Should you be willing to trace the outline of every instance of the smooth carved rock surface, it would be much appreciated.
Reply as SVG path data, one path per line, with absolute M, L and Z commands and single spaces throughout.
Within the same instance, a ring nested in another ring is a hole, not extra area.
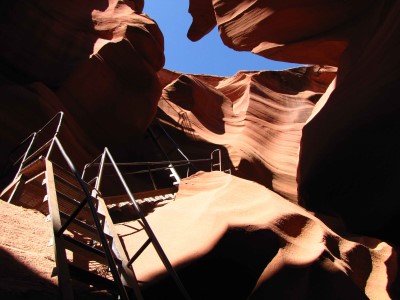
M 400 2 L 392 1 L 359 1 L 327 3 L 300 1 L 189 1 L 193 22 L 188 34 L 195 41 L 218 25 L 224 43 L 235 49 L 250 51 L 274 59 L 319 65 L 282 71 L 239 72 L 228 78 L 214 76 L 182 74 L 164 70 L 163 37 L 156 23 L 143 13 L 143 1 L 2 1 L 0 31 L 0 84 L 1 166 L 5 163 L 8 153 L 24 138 L 61 110 L 66 114 L 60 137 L 77 166 L 92 160 L 107 145 L 119 158 L 135 160 L 133 147 L 155 115 L 158 103 L 161 120 L 173 133 L 181 147 L 195 158 L 202 157 L 216 146 L 223 149 L 223 167 L 231 169 L 232 175 L 221 172 L 199 172 L 182 181 L 175 201 L 157 209 L 147 217 L 172 263 L 178 270 L 192 297 L 243 299 L 396 299 L 400 296 L 398 237 L 390 231 L 398 227 L 397 179 L 399 144 L 398 105 L 395 98 L 399 77 L 398 39 Z M 9 262 L 19 262 L 1 270 L 14 270 L 13 292 L 6 280 L 0 282 L 0 293 L 15 299 L 41 295 L 47 299 L 54 298 L 54 279 L 49 279 L 52 256 L 31 258 L 42 245 L 27 242 L 16 223 L 27 227 L 27 211 L 14 209 L 11 204 L 2 203 L 1 218 L 4 229 L 0 254 Z M 145 299 L 178 298 L 155 252 L 149 246 L 134 264 L 138 276 L 144 283 Z M 135 221 L 117 226 L 128 252 L 133 253 L 145 233 L 137 230 Z M 31 236 L 39 235 L 42 241 L 50 225 L 34 212 L 29 218 L 39 227 L 32 228 Z
M 171 262 L 179 273 L 189 294 L 195 299 L 387 299 L 395 299 L 396 275 L 398 271 L 398 256 L 388 244 L 371 238 L 359 237 L 345 238 L 334 232 L 309 212 L 260 185 L 222 172 L 200 172 L 183 180 L 174 202 L 159 208 L 149 216 L 148 220 Z M 135 272 L 139 280 L 145 284 L 146 295 L 151 299 L 180 299 L 179 291 L 173 287 L 168 274 L 153 247 L 148 247 L 134 263 Z M 130 255 L 133 255 L 147 238 L 139 223 L 135 222 L 125 222 L 117 225 L 117 229 L 120 233 Z
M 301 151 L 298 171 L 299 195 L 300 203 L 309 209 L 338 216 L 344 220 L 350 231 L 386 239 L 399 246 L 400 240 L 390 229 L 399 227 L 400 206 L 396 184 L 399 180 L 398 172 L 400 168 L 398 155 L 400 146 L 397 137 L 400 133 L 400 125 L 398 120 L 399 104 L 394 95 L 400 80 L 398 48 L 400 27 L 399 22 L 400 6 L 398 1 L 340 1 L 325 3 L 318 1 L 238 1 L 210 0 L 201 8 L 199 0 L 191 0 L 189 10 L 193 17 L 193 22 L 188 32 L 189 39 L 198 40 L 217 25 L 222 39 L 226 45 L 237 50 L 251 51 L 268 58 L 292 62 L 331 65 L 338 66 L 337 78 L 315 109 L 302 133 Z
M 240 72 L 229 78 L 210 76 L 177 74 L 174 78 L 169 71 L 160 71 L 161 82 L 165 82 L 164 78 L 174 80 L 164 88 L 159 106 L 168 117 L 174 121 L 169 124 L 186 133 L 189 139 L 196 143 L 205 142 L 222 146 L 226 149 L 229 160 L 225 160 L 223 169 L 231 169 L 232 174 L 258 182 L 271 189 L 293 202 L 297 202 L 297 186 L 296 179 L 299 145 L 302 127 L 310 115 L 316 102 L 336 75 L 336 69 L 314 66 L 275 72 L 270 71 L 258 72 Z M 183 140 L 183 150 L 188 142 Z M 188 152 L 194 152 L 189 147 Z M 209 154 L 204 152 L 203 157 Z M 166 117 L 165 122 L 170 121 Z
M 383 1 L 363 0 L 323 2 L 316 0 L 285 1 L 277 0 L 254 0 L 248 1 L 234 0 L 230 1 L 222 0 L 190 0 L 189 11 L 194 19 L 188 33 L 188 37 L 194 41 L 199 40 L 217 25 L 224 44 L 238 51 L 249 51 L 271 59 L 289 62 L 337 66 L 341 55 L 354 35 L 359 35 L 360 19 L 364 17 L 367 11 L 375 9 Z
M 331 91 L 326 97 L 326 102 L 310 120 L 303 130 L 298 178 L 300 203 L 311 210 L 328 212 L 342 217 L 350 231 L 376 237 L 400 245 L 400 238 L 392 229 L 400 227 L 400 204 L 398 200 L 398 189 L 400 162 L 399 158 L 400 148 L 400 124 L 399 120 L 400 104 L 396 96 L 396 89 L 400 81 L 400 60 L 395 49 L 399 49 L 400 20 L 400 3 L 396 1 L 388 1 L 376 9 L 366 20 L 364 28 L 365 34 L 361 34 L 351 42 L 342 56 L 342 61 L 338 68 L 337 78 Z

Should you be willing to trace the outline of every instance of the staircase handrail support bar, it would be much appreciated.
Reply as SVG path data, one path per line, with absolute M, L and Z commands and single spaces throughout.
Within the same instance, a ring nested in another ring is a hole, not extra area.
M 121 162 L 115 164 L 118 166 L 146 166 L 167 165 L 166 167 L 152 168 L 148 168 L 144 170 L 135 171 L 123 173 L 126 174 L 139 174 L 149 172 L 167 170 L 171 168 L 171 163 L 173 167 L 187 166 L 188 164 L 202 162 L 208 162 L 212 163 L 214 160 L 214 154 L 215 152 L 219 153 L 218 158 L 218 163 L 214 164 L 211 164 L 211 171 L 213 171 L 213 165 L 219 165 L 219 171 L 221 171 L 221 153 L 220 149 L 216 149 L 211 152 L 211 157 L 209 158 L 194 159 L 186 160 L 162 161 L 156 161 L 134 162 Z M 82 178 L 84 178 L 85 172 L 89 167 L 94 166 L 100 166 L 101 162 L 95 162 L 100 156 L 93 161 L 94 162 L 89 163 L 84 166 L 84 170 L 82 174 Z M 103 166 L 111 166 L 114 164 L 110 163 L 104 162 Z M 98 176 L 94 177 L 98 179 Z
M 50 144 L 49 148 L 47 152 L 46 157 L 48 159 L 51 153 L 53 147 L 54 141 L 60 130 L 60 129 L 64 114 L 61 110 L 54 116 L 43 126 L 37 131 L 32 133 L 25 139 L 18 145 L 20 145 L 24 144 L 30 138 L 32 139 L 31 140 L 23 156 L 19 167 L 15 177 L 14 179 L 16 179 L 19 175 L 22 169 L 25 162 L 28 158 L 28 155 L 32 147 L 35 140 L 39 134 L 40 133 L 59 115 L 59 120 L 54 134 L 53 137 L 40 148 L 37 151 L 38 154 L 42 151 Z M 17 162 L 21 159 L 19 159 L 15 162 Z M 15 148 L 14 151 L 16 150 Z
M 168 259 L 155 235 L 145 217 L 128 186 L 118 167 L 113 158 L 107 147 L 105 146 L 101 161 L 102 163 L 99 169 L 98 179 L 99 179 L 96 185 L 96 189 L 100 189 L 100 183 L 102 176 L 103 168 L 105 161 L 106 155 L 110 159 L 111 163 L 115 170 L 125 190 L 141 220 L 143 225 L 143 227 L 152 243 L 158 255 L 163 263 L 165 267 L 172 277 L 185 299 L 191 299 L 189 295 L 183 285 L 174 269 Z M 130 265 L 133 262 L 131 258 Z

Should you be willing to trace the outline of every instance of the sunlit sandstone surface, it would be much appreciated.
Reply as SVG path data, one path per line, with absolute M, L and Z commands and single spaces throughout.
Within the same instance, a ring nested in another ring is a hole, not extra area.
M 195 42 L 217 26 L 224 44 L 239 51 L 251 51 L 267 58 L 310 65 L 283 71 L 242 71 L 229 78 L 207 75 L 184 74 L 164 69 L 163 35 L 154 19 L 147 15 L 143 1 L 5 1 L 0 16 L 0 51 L 1 141 L 0 160 L 3 170 L 9 153 L 22 140 L 61 110 L 66 114 L 60 138 L 78 168 L 98 155 L 107 145 L 119 160 L 136 160 L 136 149 L 146 129 L 156 116 L 190 158 L 203 157 L 216 147 L 222 149 L 222 171 L 198 172 L 182 180 L 175 200 L 151 212 L 147 218 L 166 253 L 193 299 L 398 299 L 400 295 L 398 245 L 399 202 L 397 198 L 399 159 L 399 106 L 396 96 L 400 73 L 399 59 L 400 3 L 395 1 L 356 1 L 325 3 L 318 1 L 264 1 L 190 0 L 189 11 L 194 19 L 187 36 Z M 2 202 L 1 216 L 3 231 L 1 241 L 2 261 L 10 262 L 0 273 L 2 294 L 14 299 L 40 294 L 47 299 L 54 297 L 54 278 L 49 278 L 52 254 L 38 255 L 43 244 L 22 242 L 24 234 L 44 236 L 49 224 L 43 222 L 43 217 Z M 143 282 L 146 299 L 179 299 L 180 295 L 153 249 L 149 247 L 133 265 L 139 280 Z M 144 232 L 135 230 L 139 225 L 134 221 L 119 223 L 117 227 L 128 252 L 132 255 L 145 239 Z M 43 225 L 38 230 L 22 224 L 26 214 Z M 34 270 L 29 280 L 23 280 L 24 268 Z M 7 279 L 13 274 L 15 278 L 12 288 Z M 4 177 L 1 184 L 7 184 L 10 177 Z

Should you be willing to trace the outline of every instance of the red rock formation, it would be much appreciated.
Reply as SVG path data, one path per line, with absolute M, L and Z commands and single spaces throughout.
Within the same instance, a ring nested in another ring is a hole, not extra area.
M 233 174 L 260 183 L 284 196 L 293 202 L 297 202 L 297 191 L 296 174 L 299 142 L 303 125 L 311 113 L 315 103 L 324 92 L 335 75 L 335 68 L 307 67 L 276 72 L 240 72 L 230 78 L 196 75 L 182 75 L 165 87 L 159 105 L 166 115 L 174 121 L 171 125 L 187 134 L 188 138 L 195 141 L 193 148 L 184 145 L 189 143 L 182 140 L 182 147 L 190 153 L 199 154 L 198 143 L 202 141 L 223 146 L 226 150 L 230 160 L 226 160 L 224 168 L 230 168 Z M 162 71 L 159 78 L 171 77 L 168 72 Z M 209 151 L 210 147 L 204 147 L 204 151 Z M 203 157 L 209 153 L 203 153 Z
M 225 168 L 231 168 L 233 176 L 220 172 L 198 173 L 182 182 L 175 202 L 160 208 L 148 217 L 151 225 L 170 259 L 179 272 L 193 297 L 243 299 L 264 299 L 271 296 L 278 299 L 396 299 L 399 295 L 399 274 L 398 249 L 392 245 L 398 243 L 398 237 L 388 231 L 398 225 L 399 208 L 396 191 L 399 144 L 398 105 L 394 96 L 399 78 L 399 60 L 394 54 L 398 47 L 400 4 L 393 1 L 359 1 L 328 3 L 313 1 L 262 1 L 190 0 L 190 11 L 194 18 L 188 37 L 196 41 L 218 24 L 223 42 L 234 49 L 251 51 L 269 58 L 292 62 L 339 66 L 337 79 L 327 88 L 337 71 L 328 67 L 307 67 L 278 72 L 240 72 L 230 78 L 201 75 L 186 75 L 160 70 L 164 63 L 162 34 L 156 24 L 142 12 L 143 1 L 21 1 L 4 1 L 1 13 L 0 34 L 1 160 L 21 140 L 62 109 L 66 115 L 61 137 L 74 162 L 79 165 L 87 162 L 107 145 L 121 159 L 133 153 L 132 144 L 153 119 L 162 88 L 161 119 L 173 129 L 178 141 L 191 155 L 204 157 L 214 145 L 225 148 Z M 140 280 L 146 281 L 148 299 L 176 298 L 154 251 L 149 247 L 134 265 Z M 133 253 L 143 235 L 142 230 L 131 236 L 132 223 L 119 225 L 128 252 Z M 330 229 L 319 218 L 321 212 L 335 215 Z M 7 251 L 21 252 L 21 245 L 9 243 L 10 235 L 1 242 L 10 246 Z M 8 205 L 1 217 L 4 224 L 14 223 Z M 386 242 L 361 236 L 349 236 L 348 230 L 383 238 Z M 295 205 L 298 200 L 316 215 Z M 341 228 L 338 215 L 343 219 L 346 226 Z M 17 256 L 24 260 L 27 254 Z
M 123 157 L 131 146 L 133 139 L 141 135 L 153 118 L 161 91 L 161 87 L 156 72 L 164 66 L 163 37 L 157 25 L 146 15 L 141 13 L 144 1 L 57 1 L 42 0 L 33 2 L 27 1 L 8 1 L 2 8 L 2 16 L 0 42 L 0 63 L 2 67 L 0 94 L 2 99 L 1 121 L 2 128 L 1 137 L 4 144 L 0 152 L 0 165 L 4 166 L 8 154 L 22 139 L 41 126 L 60 110 L 65 111 L 67 124 L 61 133 L 71 144 L 66 148 L 72 148 L 71 154 L 79 167 L 95 156 L 106 146 L 111 147 L 116 155 Z
M 399 1 L 385 1 L 377 9 L 364 17 L 363 33 L 353 40 L 343 55 L 338 71 L 336 84 L 325 104 L 304 128 L 303 132 L 299 171 L 299 196 L 302 204 L 310 209 L 327 212 L 341 216 L 350 230 L 384 239 L 400 246 L 400 237 L 392 230 L 399 227 L 400 207 L 397 188 L 399 180 L 400 126 L 398 115 L 400 110 L 400 106 L 395 95 L 400 79 L 400 60 L 398 56 L 400 25 L 399 19 L 400 5 Z
M 190 295 L 195 299 L 362 299 L 395 299 L 396 277 L 398 273 L 398 257 L 394 249 L 387 244 L 371 238 L 354 237 L 344 238 L 336 234 L 317 218 L 299 206 L 291 203 L 261 185 L 221 172 L 200 172 L 182 181 L 175 201 L 158 209 L 147 218 L 171 262 L 177 269 Z M 134 267 L 139 280 L 148 286 L 145 295 L 151 299 L 181 299 L 179 292 L 168 279 L 168 274 L 153 247 L 148 247 L 135 262 Z M 135 222 L 126 222 L 118 225 L 118 229 L 128 250 L 129 254 L 133 255 L 147 238 L 139 223 Z
M 3 299 L 26 299 L 32 297 L 37 297 L 41 299 L 56 299 L 58 295 L 57 278 L 51 276 L 54 266 L 55 261 L 53 247 L 49 247 L 49 242 L 52 235 L 52 229 L 44 221 L 44 217 L 40 212 L 16 206 L 0 200 L 0 229 L 2 233 L 0 237 L 0 256 L 1 262 L 0 279 L 0 294 Z
M 359 1 L 324 3 L 317 1 L 298 1 L 294 3 L 287 1 L 209 1 L 200 9 L 200 0 L 191 0 L 190 6 L 193 22 L 188 34 L 189 38 L 196 40 L 202 37 L 217 24 L 224 44 L 237 50 L 253 52 L 268 58 L 292 62 L 331 65 L 338 66 L 338 77 L 336 82 L 318 104 L 314 116 L 303 130 L 302 147 L 298 171 L 299 195 L 302 204 L 310 209 L 341 216 L 351 231 L 383 238 L 399 245 L 400 239 L 392 235 L 390 228 L 398 228 L 400 206 L 396 200 L 399 163 L 398 155 L 399 149 L 398 136 L 400 127 L 396 117 L 400 108 L 395 96 L 399 79 L 398 37 L 400 29 L 398 19 L 400 10 L 398 1 Z
M 359 0 L 349 1 L 322 2 L 317 0 L 285 1 L 273 0 L 264 1 L 260 0 L 244 1 L 236 0 L 232 1 L 218 0 L 190 0 L 189 11 L 194 19 L 188 33 L 188 37 L 194 41 L 198 40 L 209 32 L 217 25 L 224 44 L 238 51 L 249 51 L 271 59 L 289 62 L 337 66 L 341 55 L 351 38 L 351 34 L 357 34 L 357 28 L 360 19 L 367 11 L 375 8 L 376 1 L 363 1 Z

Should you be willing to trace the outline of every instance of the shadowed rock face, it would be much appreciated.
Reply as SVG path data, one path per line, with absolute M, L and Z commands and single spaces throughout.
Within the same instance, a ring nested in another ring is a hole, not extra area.
M 2 144 L 0 165 L 3 166 L 10 150 L 32 132 L 38 129 L 60 110 L 64 111 L 66 116 L 61 134 L 78 166 L 89 161 L 107 146 L 114 150 L 116 156 L 125 157 L 134 140 L 140 136 L 154 117 L 161 92 L 161 87 L 156 72 L 164 66 L 163 36 L 155 22 L 142 12 L 144 1 L 57 1 L 41 0 L 39 1 L 5 1 L 1 11 L 0 38 L 0 60 L 1 70 L 0 81 Z
M 400 27 L 400 3 L 396 1 L 386 1 L 371 14 L 366 16 L 363 34 L 350 43 L 343 55 L 338 70 L 336 85 L 322 109 L 316 114 L 303 129 L 299 169 L 299 201 L 309 209 L 328 212 L 341 216 L 351 231 L 365 234 L 385 239 L 399 245 L 400 239 L 398 235 L 392 233 L 393 228 L 399 228 L 400 204 L 398 200 L 398 189 L 400 161 L 400 123 L 399 118 L 400 104 L 396 96 L 396 89 L 400 81 L 400 60 L 398 55 Z
M 222 39 L 227 46 L 237 50 L 251 51 L 265 57 L 289 62 L 333 65 L 338 67 L 337 79 L 323 97 L 303 131 L 298 171 L 299 195 L 300 203 L 309 209 L 340 216 L 351 231 L 376 236 L 398 244 L 400 239 L 389 233 L 391 228 L 398 228 L 400 202 L 396 200 L 399 164 L 399 137 L 400 124 L 398 120 L 399 104 L 395 96 L 400 77 L 398 56 L 400 27 L 399 23 L 400 5 L 398 1 L 336 1 L 332 2 L 310 1 L 223 1 L 207 1 L 191 0 L 189 10 L 194 19 L 188 33 L 189 39 L 198 40 L 217 25 Z
M 351 39 L 353 34 L 357 35 L 360 18 L 364 17 L 366 11 L 375 8 L 376 1 L 371 0 L 335 1 L 323 2 L 316 0 L 284 1 L 278 0 L 254 0 L 248 1 L 234 0 L 230 1 L 222 0 L 190 0 L 189 12 L 193 15 L 193 21 L 187 36 L 194 41 L 198 40 L 209 32 L 217 25 L 222 39 L 227 46 L 239 51 L 249 51 L 271 59 L 297 63 L 331 65 L 337 66 L 341 55 Z
M 156 115 L 157 103 L 163 113 L 161 120 L 181 135 L 182 146 L 190 152 L 203 157 L 210 144 L 223 147 L 227 156 L 225 168 L 230 168 L 233 175 L 216 172 L 200 172 L 182 182 L 175 202 L 156 210 L 149 218 L 174 266 L 178 266 L 191 292 L 200 297 L 222 299 L 227 288 L 231 299 L 264 299 L 271 296 L 282 299 L 396 299 L 399 294 L 399 276 L 398 251 L 388 243 L 368 237 L 346 237 L 349 231 L 374 236 L 394 244 L 400 240 L 391 230 L 398 227 L 399 203 L 397 195 L 399 160 L 399 104 L 395 97 L 400 76 L 398 49 L 400 3 L 393 1 L 339 1 L 328 3 L 317 1 L 262 1 L 192 0 L 189 7 L 194 21 L 187 35 L 196 41 L 218 24 L 224 44 L 238 50 L 250 51 L 272 59 L 321 65 L 276 72 L 239 72 L 230 78 L 202 75 L 179 74 L 162 69 L 164 62 L 162 34 L 154 21 L 142 13 L 143 1 L 10 1 L 2 3 L 0 30 L 0 110 L 1 166 L 11 149 L 61 109 L 67 114 L 60 137 L 77 166 L 88 162 L 106 146 L 120 159 L 131 158 L 132 146 Z M 172 284 L 158 281 L 166 274 L 154 251 L 149 246 L 136 263 L 139 277 L 149 282 L 149 299 L 165 299 L 164 289 L 171 291 Z M 121 224 L 120 232 L 132 254 L 138 238 L 147 239 L 143 231 Z M 316 212 L 331 215 L 337 233 L 296 203 Z M 203 282 L 211 274 L 216 291 L 204 289 Z M 4 222 L 11 220 L 9 213 L 1 217 Z M 339 227 L 342 218 L 347 228 Z M 19 244 L 13 244 L 13 250 L 18 251 Z
M 396 282 L 398 257 L 394 249 L 387 244 L 372 238 L 353 237 L 349 240 L 336 234 L 317 218 L 298 205 L 291 203 L 270 190 L 256 183 L 221 172 L 200 172 L 182 181 L 175 201 L 158 209 L 147 218 L 153 227 L 171 262 L 177 269 L 192 299 L 291 299 L 397 299 Z M 153 247 L 148 247 L 133 264 L 137 278 L 145 284 L 145 299 L 183 299 L 168 274 Z M 146 240 L 146 235 L 137 222 L 128 222 L 116 225 L 129 252 L 132 256 Z

